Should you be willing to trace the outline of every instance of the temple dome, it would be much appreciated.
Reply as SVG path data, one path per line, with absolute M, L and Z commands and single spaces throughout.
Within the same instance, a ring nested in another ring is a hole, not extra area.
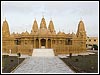
M 62 35 L 61 31 L 60 31 L 56 34 L 58 35 Z
M 73 31 L 71 35 L 73 36 L 71 37 L 76 37 L 75 33 Z
M 61 36 L 65 35 L 65 33 L 60 31 L 56 34 L 58 35 L 62 35 Z
M 25 35 L 29 35 L 29 33 L 27 31 L 23 34 Z
M 26 33 L 22 32 L 21 35 L 24 35 Z

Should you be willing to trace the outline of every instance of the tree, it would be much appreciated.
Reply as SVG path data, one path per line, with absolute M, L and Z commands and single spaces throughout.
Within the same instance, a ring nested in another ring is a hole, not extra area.
M 92 47 L 92 49 L 95 48 L 93 49 L 98 50 L 98 47 L 95 43 Z

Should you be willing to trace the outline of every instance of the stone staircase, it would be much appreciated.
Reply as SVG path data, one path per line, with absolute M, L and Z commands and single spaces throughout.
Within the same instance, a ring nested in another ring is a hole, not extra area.
M 37 49 L 34 49 L 32 55 L 32 56 L 43 57 L 50 57 L 55 56 L 54 53 L 53 49 L 50 49 L 41 48 Z

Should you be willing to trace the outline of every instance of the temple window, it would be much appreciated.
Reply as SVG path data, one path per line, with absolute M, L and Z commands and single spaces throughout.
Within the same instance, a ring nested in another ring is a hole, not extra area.
M 72 41 L 71 38 L 67 38 L 69 39 L 66 39 L 65 45 L 72 45 Z
M 21 44 L 21 40 L 20 39 L 16 39 L 15 42 L 16 45 L 20 45 Z
M 96 41 L 96 39 L 93 40 Z
M 91 41 L 91 39 L 88 40 Z

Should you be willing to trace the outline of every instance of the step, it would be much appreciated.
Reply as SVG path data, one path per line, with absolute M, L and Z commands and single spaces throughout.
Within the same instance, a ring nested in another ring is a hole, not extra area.
M 53 49 L 49 49 L 41 48 L 39 49 L 33 49 L 33 51 L 32 56 L 45 57 L 55 56 L 54 53 Z

